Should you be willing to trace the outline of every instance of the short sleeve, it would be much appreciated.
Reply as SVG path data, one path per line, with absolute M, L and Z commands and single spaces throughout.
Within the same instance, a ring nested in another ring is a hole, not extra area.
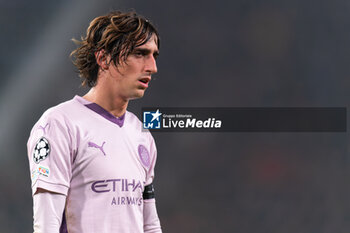
M 32 194 L 34 195 L 39 187 L 40 188 L 50 191 L 67 195 L 72 174 L 72 141 L 71 132 L 63 116 L 50 114 L 46 114 L 40 119 L 33 128 L 27 144 L 29 162 L 31 175 L 32 187 Z

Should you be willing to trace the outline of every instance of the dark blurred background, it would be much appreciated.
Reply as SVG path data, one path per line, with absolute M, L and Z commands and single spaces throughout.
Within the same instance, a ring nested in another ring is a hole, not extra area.
M 158 61 L 159 71 L 143 99 L 131 102 L 129 110 L 139 114 L 143 106 L 201 107 L 350 107 L 350 45 L 350 2 L 343 0 L 296 0 L 170 1 L 151 0 L 145 1 L 78 0 L 74 1 L 0 0 L 0 44 L 1 48 L 0 65 L 1 75 L 0 98 L 0 172 L 0 233 L 32 232 L 32 202 L 26 143 L 31 128 L 46 109 L 63 101 L 70 99 L 76 94 L 83 95 L 87 90 L 79 87 L 80 81 L 68 55 L 75 47 L 71 40 L 84 34 L 89 22 L 96 16 L 118 9 L 124 10 L 133 9 L 151 19 L 158 28 L 161 35 L 161 54 Z M 350 231 L 349 146 L 348 133 L 154 133 L 158 148 L 158 160 L 155 179 L 158 210 L 164 233 L 219 233 L 223 232 L 256 233 L 334 233 Z

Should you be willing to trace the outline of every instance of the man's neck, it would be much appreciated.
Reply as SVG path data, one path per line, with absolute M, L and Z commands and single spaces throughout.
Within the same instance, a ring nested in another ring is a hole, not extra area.
M 94 87 L 90 89 L 90 90 L 87 94 L 83 96 L 83 98 L 89 101 L 97 104 L 109 112 L 113 115 L 117 117 L 121 117 L 126 111 L 128 104 L 128 100 L 123 100 L 122 98 L 107 96 L 109 95 L 105 92 L 100 91 Z

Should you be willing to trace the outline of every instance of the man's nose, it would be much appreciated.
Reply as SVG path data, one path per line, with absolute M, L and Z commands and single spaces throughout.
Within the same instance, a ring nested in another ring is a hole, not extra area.
M 157 73 L 157 69 L 156 60 L 154 56 L 153 55 L 149 56 L 149 57 L 146 62 L 146 72 L 148 72 L 152 74 Z

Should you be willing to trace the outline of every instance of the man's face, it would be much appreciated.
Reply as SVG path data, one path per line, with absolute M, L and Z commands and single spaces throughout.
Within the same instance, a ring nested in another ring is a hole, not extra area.
M 148 87 L 149 83 L 151 79 L 151 75 L 157 72 L 156 59 L 159 52 L 156 41 L 156 37 L 157 36 L 153 35 L 148 42 L 140 46 L 135 48 L 133 52 L 127 57 L 126 62 L 122 62 L 118 65 L 116 67 L 112 61 L 109 71 L 115 85 L 114 90 L 118 96 L 125 100 L 129 100 L 143 97 L 145 91 Z

